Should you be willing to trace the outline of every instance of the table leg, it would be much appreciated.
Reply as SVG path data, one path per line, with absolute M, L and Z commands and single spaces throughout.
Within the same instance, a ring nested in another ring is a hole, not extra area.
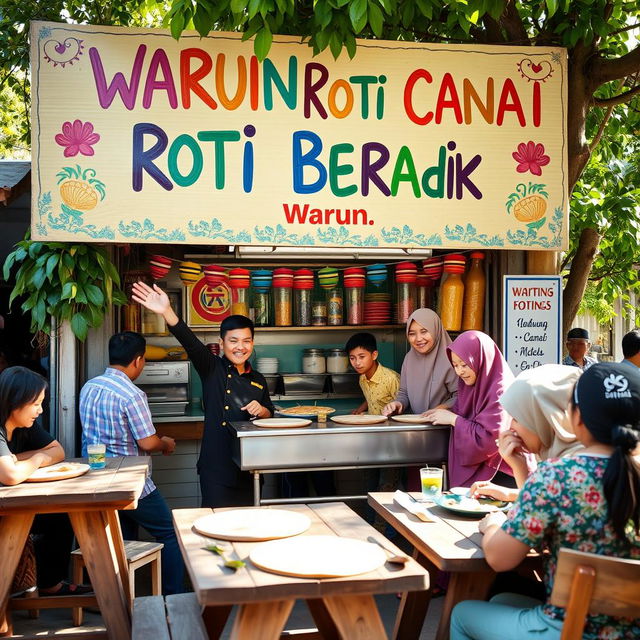
M 231 605 L 211 606 L 205 607 L 202 614 L 203 620 L 208 636 L 212 640 L 217 640 L 220 638 L 232 609 Z
M 279 601 L 270 601 L 246 604 L 240 605 L 230 636 L 230 640 L 278 640 L 284 628 L 286 622 L 294 605 L 295 600 L 281 600 Z
M 253 477 L 254 499 L 254 506 L 259 507 L 261 498 L 260 493 L 260 475 L 259 471 L 253 471 Z
M 0 554 L 0 629 L 6 630 L 6 611 L 10 589 L 19 562 L 30 530 L 33 523 L 34 513 L 8 515 L 0 518 L 0 539 L 2 543 L 2 554 Z
M 490 588 L 495 578 L 495 573 L 489 570 L 482 572 L 477 572 L 451 573 L 439 624 L 435 638 L 438 640 L 448 640 L 451 614 L 453 607 L 458 603 L 464 600 L 486 600 Z
M 317 628 L 320 633 L 323 640 L 341 640 L 338 630 L 330 615 L 324 602 L 322 599 L 307 599 L 306 603 L 308 607 Z
M 347 595 L 343 596 L 324 597 L 323 601 L 342 638 L 350 640 L 386 640 L 387 636 L 374 599 L 373 595 Z
M 109 528 L 107 515 L 102 512 L 70 512 L 69 516 L 77 539 L 81 548 L 86 567 L 90 577 L 107 631 L 109 640 L 131 640 L 131 621 L 129 607 L 127 606 L 128 596 L 124 589 L 123 583 L 119 574 L 119 563 L 111 541 L 115 532 Z
M 128 606 L 130 614 L 133 606 L 133 589 L 129 579 L 129 571 L 119 518 L 116 510 L 111 510 L 107 512 L 108 535 L 117 564 L 120 577 L 125 592 L 129 597 Z
M 431 598 L 431 590 L 438 574 L 438 568 L 416 549 L 414 547 L 413 558 L 429 571 L 430 589 L 425 591 L 403 593 L 399 608 L 397 613 L 392 637 L 395 640 L 418 640 L 427 613 Z

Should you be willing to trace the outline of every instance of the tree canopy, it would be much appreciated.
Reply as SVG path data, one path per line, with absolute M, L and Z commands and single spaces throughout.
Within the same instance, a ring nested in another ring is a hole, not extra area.
M 317 53 L 328 48 L 334 56 L 357 56 L 357 38 L 376 38 L 405 41 L 567 47 L 569 60 L 568 105 L 568 150 L 571 197 L 571 248 L 565 258 L 567 278 L 564 294 L 564 324 L 568 327 L 576 313 L 590 276 L 599 295 L 610 300 L 638 286 L 636 265 L 640 243 L 640 149 L 636 138 L 640 127 L 640 47 L 635 37 L 640 31 L 640 6 L 636 0 L 186 0 L 115 0 L 109 3 L 74 0 L 54 0 L 46 6 L 37 1 L 6 0 L 0 14 L 0 89 L 7 87 L 28 102 L 28 54 L 26 25 L 29 19 L 64 20 L 102 24 L 167 26 L 177 39 L 184 29 L 195 29 L 203 36 L 214 30 L 242 31 L 246 39 L 254 37 L 254 51 L 261 61 L 268 55 L 274 33 L 301 35 Z M 23 140 L 28 141 L 28 122 L 23 121 Z M 8 150 L 0 133 L 0 152 Z

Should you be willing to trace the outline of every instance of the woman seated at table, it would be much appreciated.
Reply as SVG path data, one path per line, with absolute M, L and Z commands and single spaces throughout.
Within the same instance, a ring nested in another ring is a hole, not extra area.
M 64 460 L 65 454 L 61 444 L 35 422 L 43 410 L 42 406 L 48 382 L 39 374 L 21 366 L 6 368 L 0 375 L 0 483 L 7 485 L 16 485 L 24 481 L 36 470 Z M 40 514 L 35 517 L 31 532 L 34 536 L 37 573 L 37 582 L 41 595 L 67 595 L 91 592 L 90 587 L 64 582 L 68 569 L 73 538 L 73 531 L 67 514 Z
M 499 434 L 499 453 L 513 471 L 518 489 L 501 486 L 494 481 L 480 481 L 473 484 L 471 490 L 472 498 L 481 495 L 514 502 L 528 475 L 527 452 L 533 453 L 538 461 L 570 455 L 584 446 L 576 439 L 571 422 L 570 409 L 571 395 L 578 379 L 582 372 L 579 368 L 565 365 L 548 364 L 525 371 L 519 374 L 500 398 L 500 404 L 512 418 L 510 428 Z
M 425 420 L 431 423 L 449 425 L 453 427 L 449 441 L 448 470 L 450 485 L 470 487 L 473 482 L 493 478 L 500 484 L 515 486 L 512 471 L 499 455 L 496 440 L 500 432 L 508 428 L 509 418 L 499 402 L 500 396 L 514 378 L 499 348 L 489 336 L 479 331 L 467 331 L 458 336 L 446 349 L 450 365 L 458 377 L 458 390 L 457 397 L 451 409 L 437 408 L 425 412 Z
M 573 430 L 584 447 L 570 456 L 544 461 L 527 480 L 506 521 L 503 512 L 490 513 L 479 525 L 484 535 L 483 548 L 487 562 L 496 571 L 507 571 L 518 566 L 531 548 L 551 551 L 545 559 L 545 584 L 548 598 L 552 590 L 558 552 L 561 547 L 615 557 L 640 559 L 640 469 L 633 459 L 633 453 L 640 441 L 640 373 L 620 363 L 597 363 L 584 372 L 577 382 L 573 396 L 571 414 Z M 552 605 L 514 594 L 500 594 L 488 602 L 466 601 L 457 605 L 452 613 L 451 640 L 487 640 L 496 638 L 497 629 L 501 640 L 520 640 L 524 638 L 555 639 L 560 637 L 565 610 Z M 588 616 L 583 638 L 639 638 L 640 619 L 631 620 L 599 615 Z

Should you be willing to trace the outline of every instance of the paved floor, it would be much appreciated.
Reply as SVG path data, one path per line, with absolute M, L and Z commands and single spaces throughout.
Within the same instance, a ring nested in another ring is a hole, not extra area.
M 56 634 L 67 633 L 76 633 L 80 634 L 89 631 L 103 629 L 101 617 L 97 614 L 86 613 L 82 627 L 71 627 L 71 610 L 42 610 L 38 620 L 27 620 L 25 612 L 14 612 L 13 616 L 15 637 L 55 638 Z M 392 631 L 399 600 L 395 595 L 386 595 L 376 597 L 379 609 L 388 634 Z M 443 602 L 443 598 L 432 600 L 419 640 L 430 640 L 434 638 Z M 307 629 L 315 627 L 304 602 L 297 602 L 287 625 L 287 629 Z M 230 619 L 222 638 L 228 638 L 232 619 Z

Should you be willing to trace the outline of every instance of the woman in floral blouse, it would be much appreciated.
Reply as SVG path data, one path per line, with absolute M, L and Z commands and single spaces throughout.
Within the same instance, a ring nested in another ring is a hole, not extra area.
M 614 557 L 640 559 L 640 470 L 632 455 L 640 440 L 640 373 L 620 364 L 598 363 L 586 371 L 578 381 L 573 395 L 572 420 L 575 434 L 585 447 L 572 456 L 544 461 L 528 479 L 507 519 L 502 513 L 489 514 L 479 525 L 484 534 L 483 547 L 488 564 L 496 571 L 508 571 L 518 566 L 530 548 L 548 549 L 550 553 L 545 567 L 545 584 L 548 598 L 552 590 L 559 548 L 564 547 Z M 488 602 L 465 601 L 456 606 L 452 615 L 451 640 L 552 640 L 559 640 L 565 610 L 521 595 L 500 594 Z M 630 640 L 640 638 L 640 618 L 624 619 L 605 616 L 588 616 L 583 639 Z

